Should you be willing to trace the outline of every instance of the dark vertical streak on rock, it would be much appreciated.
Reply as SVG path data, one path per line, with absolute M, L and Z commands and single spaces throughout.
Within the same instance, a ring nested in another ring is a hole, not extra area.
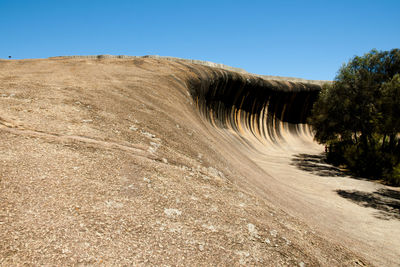
M 244 130 L 248 131 L 258 138 L 264 139 L 268 139 L 274 142 L 281 137 L 281 133 L 282 123 L 284 123 L 291 133 L 297 134 L 302 130 L 299 124 L 305 124 L 306 120 L 309 115 L 313 104 L 322 86 L 316 84 L 297 82 L 279 81 L 267 80 L 260 77 L 238 73 L 216 68 L 204 67 L 194 68 L 187 66 L 196 78 L 190 79 L 188 83 L 189 90 L 201 113 L 212 125 L 223 128 L 229 128 L 239 133 Z

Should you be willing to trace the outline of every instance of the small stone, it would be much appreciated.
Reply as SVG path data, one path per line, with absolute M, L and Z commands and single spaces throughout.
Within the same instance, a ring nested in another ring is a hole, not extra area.
M 248 230 L 251 236 L 256 237 L 258 237 L 258 232 L 254 224 L 249 223 L 247 226 L 248 226 Z
M 300 262 L 299 265 L 299 267 L 305 267 L 305 263 L 304 262 Z
M 210 210 L 210 211 L 214 212 L 218 212 L 218 207 L 214 205 L 213 204 Z M 204 195 L 205 198 L 209 198 L 209 195 Z
M 215 227 L 213 225 L 209 225 L 203 224 L 202 227 L 209 230 L 213 232 L 216 232 L 217 231 Z
M 137 131 L 138 129 L 138 128 L 132 125 L 132 126 L 129 127 L 129 130 L 133 131 Z
M 150 146 L 151 145 L 157 148 L 160 147 L 160 144 L 155 142 L 150 142 Z
M 199 246 L 199 250 L 202 251 L 204 251 L 204 247 L 201 243 Z
M 161 144 L 153 142 L 150 142 L 150 146 L 151 145 L 148 149 L 149 152 L 151 153 L 155 153 L 161 145 Z
M 286 241 L 286 245 L 290 245 L 291 243 L 292 242 L 285 237 L 281 237 Z
M 164 212 L 168 217 L 172 217 L 179 216 L 183 213 L 180 210 L 171 208 L 172 209 L 168 209 L 166 208 L 165 207 Z
M 147 137 L 150 138 L 155 138 L 156 136 L 155 135 L 145 131 L 141 131 L 141 135 L 142 134 Z
M 271 232 L 270 230 L 270 234 L 274 237 L 278 236 L 277 235 L 277 231 L 276 230 L 272 230 Z

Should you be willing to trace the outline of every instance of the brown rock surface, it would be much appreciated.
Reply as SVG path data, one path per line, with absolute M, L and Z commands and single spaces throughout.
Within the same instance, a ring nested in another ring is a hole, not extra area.
M 379 210 L 349 200 L 356 190 L 386 197 L 382 192 L 399 192 L 382 185 L 342 176 L 339 171 L 320 162 L 318 155 L 323 149 L 313 142 L 309 129 L 303 123 L 319 85 L 298 82 L 274 81 L 244 73 L 238 73 L 181 60 L 170 60 L 159 58 L 78 58 L 0 61 L 0 265 L 146 265 L 200 266 L 219 265 L 300 266 L 351 266 L 378 265 L 395 266 L 400 263 L 400 222 L 395 209 Z

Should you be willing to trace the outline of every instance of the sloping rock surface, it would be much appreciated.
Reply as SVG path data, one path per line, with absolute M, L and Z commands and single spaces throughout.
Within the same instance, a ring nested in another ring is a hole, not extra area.
M 94 57 L 62 57 L 36 60 L 0 61 L 0 265 L 103 265 L 168 266 L 249 265 L 270 266 L 334 266 L 395 265 L 399 263 L 398 238 L 399 220 L 378 218 L 372 209 L 365 208 L 340 196 L 335 190 L 342 189 L 376 190 L 380 185 L 336 175 L 339 171 L 319 162 L 312 165 L 324 149 L 312 141 L 312 134 L 305 122 L 322 83 L 303 80 L 277 79 L 248 74 L 244 71 L 204 62 L 155 57 L 98 56 Z M 327 174 L 323 177 L 317 171 Z

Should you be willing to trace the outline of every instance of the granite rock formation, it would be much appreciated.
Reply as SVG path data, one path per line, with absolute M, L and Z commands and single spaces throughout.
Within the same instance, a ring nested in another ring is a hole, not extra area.
M 104 55 L 84 57 L 63 57 L 29 60 L 0 60 L 0 265 L 70 265 L 201 266 L 218 265 L 299 266 L 395 266 L 399 264 L 399 240 L 400 222 L 396 216 L 381 217 L 383 210 L 390 215 L 390 199 L 396 198 L 396 194 L 383 194 L 385 209 L 376 210 L 370 205 L 359 206 L 360 201 L 351 201 L 353 189 L 359 192 L 398 192 L 382 185 L 352 178 L 324 162 L 321 153 L 324 148 L 314 142 L 312 132 L 305 122 L 323 81 L 253 75 L 242 70 L 208 62 L 151 56 L 137 57 Z

